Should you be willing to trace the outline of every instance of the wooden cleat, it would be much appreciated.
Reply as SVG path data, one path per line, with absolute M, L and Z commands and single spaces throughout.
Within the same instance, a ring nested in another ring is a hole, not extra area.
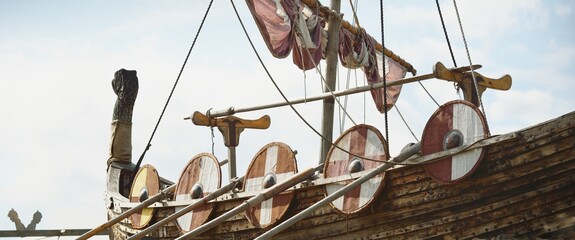
M 472 75 L 470 71 L 471 67 L 463 67 L 452 69 L 446 68 L 441 62 L 437 62 L 434 67 L 433 74 L 435 78 L 449 81 L 456 82 L 463 91 L 465 100 L 472 102 L 477 106 L 480 105 L 478 100 Z M 479 97 L 481 97 L 482 93 L 488 88 L 500 90 L 509 90 L 512 84 L 512 80 L 511 76 L 507 74 L 499 78 L 495 79 L 486 77 L 474 71 L 475 78 L 477 83 Z M 473 65 L 473 69 L 475 70 L 481 67 L 481 65 Z
M 452 69 L 447 69 L 441 62 L 437 62 L 434 67 L 433 72 L 435 78 L 450 81 L 461 83 L 466 83 L 473 84 L 469 66 Z M 512 82 L 511 76 L 507 74 L 497 79 L 489 78 L 482 75 L 476 72 L 473 72 L 477 79 L 477 84 L 484 87 L 501 90 L 506 90 L 510 89 Z M 473 70 L 479 69 L 482 65 L 473 65 Z
M 231 116 L 220 118 L 210 118 L 202 113 L 195 111 L 191 119 L 194 124 L 200 126 L 223 127 L 229 127 L 233 124 L 235 127 L 246 128 L 263 129 L 267 129 L 270 125 L 271 121 L 269 116 L 265 115 L 260 118 L 255 120 L 251 120 L 243 119 L 237 117 Z

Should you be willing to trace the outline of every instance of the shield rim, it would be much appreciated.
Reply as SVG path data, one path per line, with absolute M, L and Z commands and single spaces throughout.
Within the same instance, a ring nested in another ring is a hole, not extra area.
M 381 141 L 384 147 L 384 152 L 387 159 L 390 157 L 388 152 L 387 146 L 387 142 L 379 130 L 375 127 L 371 125 L 365 124 L 359 124 L 354 126 L 353 126 L 348 129 L 338 137 L 331 147 L 326 156 L 326 160 L 330 159 L 333 152 L 336 148 L 335 146 L 348 134 L 355 130 L 360 128 L 365 127 L 374 132 L 378 137 Z M 382 179 L 377 189 L 374 193 L 370 200 L 363 205 L 352 211 L 347 212 L 342 209 L 337 208 L 332 202 L 329 202 L 332 208 L 346 215 L 357 213 L 370 206 L 374 201 L 381 193 L 385 185 L 386 177 L 387 175 L 385 171 L 378 175 L 380 175 Z M 327 172 L 329 165 L 329 161 L 325 161 L 324 170 L 323 168 L 323 173 Z M 325 195 L 328 196 L 327 186 L 326 184 L 325 191 Z M 380 165 L 383 163 L 379 163 Z
M 292 161 L 294 168 L 294 175 L 298 173 L 297 160 L 294 151 L 286 144 L 282 142 L 272 142 L 265 145 L 255 154 L 250 163 L 247 169 L 245 176 L 245 180 L 243 181 L 242 188 L 245 192 L 247 182 L 247 178 L 250 171 L 253 167 L 256 159 L 266 150 L 270 147 L 276 145 L 279 147 L 283 147 L 287 149 L 289 154 L 289 157 Z M 295 196 L 295 192 L 289 189 L 285 191 L 278 194 L 278 195 L 289 196 L 289 202 L 287 206 L 280 213 L 275 220 L 272 217 L 272 222 L 265 224 L 261 224 L 258 216 L 254 216 L 258 222 L 261 228 L 266 228 L 273 225 L 280 219 L 283 217 L 291 205 Z M 261 203 L 256 206 L 248 208 L 246 211 L 250 211 L 257 207 L 261 207 Z M 250 214 L 245 214 L 248 219 L 250 219 Z
M 179 176 L 177 185 L 175 190 L 174 191 L 174 200 L 180 187 L 180 183 L 184 174 L 190 165 L 191 164 L 195 161 L 200 159 L 205 156 L 207 156 L 214 161 L 217 167 L 218 171 L 217 170 L 218 180 L 218 185 L 217 189 L 221 188 L 221 169 L 219 166 L 219 162 L 215 155 L 205 152 L 204 153 L 200 153 L 191 158 L 185 166 L 183 170 L 181 172 Z M 210 216 L 213 212 L 214 211 L 213 204 L 211 203 L 207 203 L 204 205 L 212 206 L 209 211 L 209 212 L 203 222 L 204 223 L 208 220 Z M 178 223 L 177 218 L 175 221 L 179 231 L 183 233 L 185 233 L 190 232 L 181 228 L 179 221 Z M 188 213 L 185 214 L 188 214 L 190 213 L 193 214 L 193 210 Z M 189 230 L 192 231 L 193 229 Z
M 140 168 L 136 174 L 132 183 L 130 192 L 129 197 L 130 202 L 134 202 L 131 199 L 132 194 L 134 191 L 134 183 L 140 174 L 144 169 L 149 169 L 155 178 L 153 179 L 158 183 L 157 186 L 157 191 L 155 192 L 150 191 L 149 193 L 149 197 L 153 196 L 159 193 L 160 187 L 160 180 L 159 175 L 156 169 L 156 168 L 149 164 L 145 164 Z M 144 222 L 140 222 L 140 224 L 136 225 L 133 219 L 134 215 L 134 214 L 130 215 L 130 223 L 133 228 L 138 229 L 142 229 L 146 227 L 151 221 L 157 209 L 153 208 L 146 208 L 151 210 L 150 217 L 148 220 Z M 143 209 L 142 210 L 138 212 L 141 214 Z M 139 192 L 141 189 L 137 191 Z
M 421 143 L 421 151 L 422 155 L 433 154 L 431 153 L 424 153 L 425 138 L 424 138 L 429 128 L 430 128 L 431 120 L 441 113 L 443 109 L 450 105 L 463 104 L 473 109 L 476 114 L 478 115 L 483 128 L 484 133 L 484 137 L 488 137 L 490 134 L 488 125 L 484 115 L 481 112 L 477 106 L 470 102 L 465 100 L 452 100 L 440 106 L 431 116 L 428 120 L 422 134 Z M 472 168 L 467 173 L 462 176 L 458 178 L 447 181 L 436 176 L 432 171 L 428 169 L 428 163 L 423 165 L 426 174 L 436 181 L 442 184 L 455 184 L 464 181 L 474 173 L 480 165 L 484 157 L 485 153 L 485 148 L 481 148 L 481 152 L 476 162 Z M 434 160 L 432 163 L 448 160 L 445 158 Z

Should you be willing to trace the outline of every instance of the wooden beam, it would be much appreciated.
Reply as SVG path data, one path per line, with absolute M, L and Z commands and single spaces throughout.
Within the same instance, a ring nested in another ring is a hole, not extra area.
M 209 116 L 213 118 L 217 117 L 228 116 L 238 113 L 255 111 L 279 107 L 296 104 L 307 103 L 326 99 L 354 94 L 369 91 L 374 89 L 383 88 L 383 82 L 381 83 L 376 83 L 371 85 L 367 85 L 333 92 L 334 93 L 324 93 L 314 96 L 298 99 L 273 103 L 247 107 L 230 107 L 226 109 L 218 110 L 213 110 L 215 109 L 208 110 Z M 401 79 L 387 83 L 387 87 L 410 83 L 424 80 L 435 79 L 435 73 L 427 73 L 429 74 L 420 75 Z M 471 69 L 469 66 L 448 69 L 457 72 L 469 71 Z M 475 65 L 471 68 L 475 70 L 480 68 L 482 65 Z M 195 112 L 193 116 L 183 118 L 185 120 L 190 120 L 194 118 Z
M 50 237 L 71 236 L 79 236 L 91 230 L 92 229 L 60 229 L 58 230 L 4 230 L 0 231 L 0 237 Z M 108 235 L 108 231 L 109 230 L 105 229 L 95 234 L 96 235 Z

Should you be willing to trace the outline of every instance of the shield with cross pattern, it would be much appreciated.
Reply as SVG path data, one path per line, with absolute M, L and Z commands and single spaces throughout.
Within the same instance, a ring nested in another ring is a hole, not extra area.
M 375 127 L 368 125 L 360 124 L 349 129 L 339 137 L 331 148 L 327 155 L 324 168 L 324 178 L 336 177 L 353 173 L 367 170 L 378 167 L 383 161 L 387 160 L 386 147 L 386 143 L 381 133 Z M 331 202 L 331 205 L 345 214 L 349 214 L 357 212 L 363 209 L 371 204 L 383 186 L 385 172 L 374 177 L 344 194 L 345 195 Z M 341 182 L 331 183 L 326 185 L 326 194 L 330 195 L 351 182 L 351 180 Z
M 278 142 L 272 142 L 260 149 L 251 162 L 249 167 L 245 176 L 244 187 L 244 192 L 260 192 L 277 184 L 284 181 L 297 173 L 297 165 L 294 153 L 288 145 Z M 246 216 L 251 223 L 262 228 L 272 225 L 283 216 L 294 196 L 294 191 L 288 190 L 276 195 L 271 198 L 264 201 L 260 204 L 246 210 Z

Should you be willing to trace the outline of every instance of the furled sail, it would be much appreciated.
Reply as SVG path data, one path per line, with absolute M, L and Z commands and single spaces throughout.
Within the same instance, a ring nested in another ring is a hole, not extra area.
M 345 67 L 353 69 L 360 68 L 364 71 L 369 84 L 382 83 L 383 79 L 381 72 L 383 61 L 385 58 L 385 77 L 387 82 L 397 80 L 405 77 L 407 71 L 406 68 L 387 56 L 383 57 L 382 52 L 376 49 L 376 40 L 364 31 L 360 31 L 359 34 L 354 34 L 347 29 L 343 28 L 340 31 L 339 54 L 341 63 Z M 378 110 L 382 113 L 385 111 L 384 102 L 384 90 L 380 88 L 371 90 L 371 94 Z M 401 90 L 401 85 L 387 87 L 388 98 L 387 101 L 387 109 L 391 109 L 398 98 Z
M 324 28 L 325 23 L 324 19 L 314 12 L 306 11 L 309 15 L 308 17 L 301 12 L 299 14 L 300 23 L 296 25 L 299 26 L 296 28 L 297 36 L 303 36 L 296 38 L 296 44 L 293 49 L 293 61 L 300 69 L 305 70 L 314 69 L 320 62 L 323 57 L 324 59 L 324 50 L 327 44 L 327 32 Z
M 283 58 L 287 57 L 293 47 L 293 61 L 300 69 L 305 70 L 313 69 L 321 61 L 323 48 L 326 44 L 322 40 L 322 36 L 323 26 L 325 22 L 321 16 L 316 12 L 306 9 L 306 15 L 302 11 L 304 8 L 299 0 L 246 0 L 249 9 L 268 48 L 274 57 L 279 58 Z
M 307 7 L 298 0 L 246 0 L 248 7 L 269 50 L 275 58 L 286 58 L 292 50 L 293 63 L 303 70 L 313 69 L 321 61 L 326 43 L 325 21 L 319 13 L 319 9 L 314 10 Z M 377 41 L 363 30 L 355 32 L 355 33 L 343 27 L 340 31 L 339 54 L 343 66 L 352 69 L 361 68 L 365 73 L 369 84 L 381 83 L 383 79 L 381 72 L 384 58 L 386 62 L 385 78 L 388 82 L 403 78 L 407 71 L 405 67 L 387 56 L 383 57 L 382 52 L 376 49 Z M 373 89 L 371 93 L 377 108 L 381 113 L 385 112 L 384 102 L 384 89 Z M 398 98 L 402 86 L 387 87 L 388 98 L 387 103 L 387 109 L 391 109 Z

